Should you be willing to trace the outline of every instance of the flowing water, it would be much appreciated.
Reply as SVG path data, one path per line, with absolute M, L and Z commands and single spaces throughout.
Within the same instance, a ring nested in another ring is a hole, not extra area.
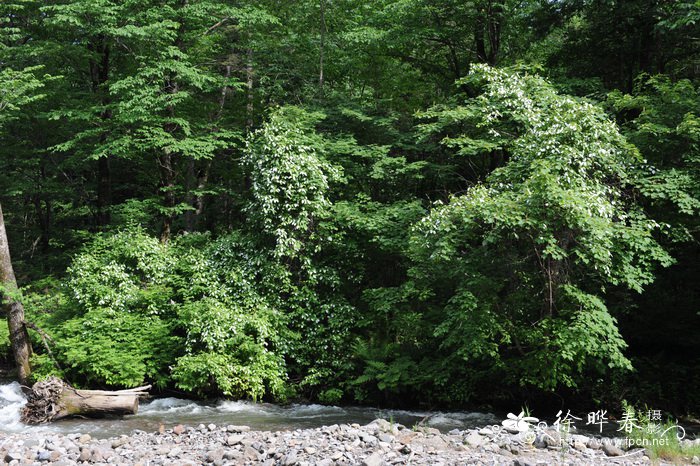
M 162 398 L 141 403 L 138 414 L 117 419 L 73 419 L 40 426 L 26 426 L 20 422 L 20 409 L 26 401 L 17 382 L 0 385 L 0 432 L 34 432 L 89 433 L 94 437 L 102 438 L 131 433 L 135 430 L 152 431 L 158 430 L 161 424 L 168 428 L 178 424 L 196 425 L 213 423 L 219 425 L 247 425 L 254 429 L 269 430 L 289 430 L 344 423 L 366 424 L 377 418 L 382 418 L 410 426 L 419 423 L 445 431 L 480 427 L 501 422 L 493 415 L 473 412 L 432 412 L 388 410 L 360 407 L 340 407 L 311 404 L 293 404 L 288 406 L 244 401 L 222 401 L 207 403 L 175 398 Z

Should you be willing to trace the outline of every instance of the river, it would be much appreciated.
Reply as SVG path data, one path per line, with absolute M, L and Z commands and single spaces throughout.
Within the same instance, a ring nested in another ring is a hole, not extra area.
M 28 426 L 20 423 L 20 410 L 26 400 L 17 381 L 0 385 L 0 432 L 10 433 L 31 432 L 90 433 L 93 437 L 104 438 L 131 433 L 136 430 L 149 432 L 158 430 L 161 424 L 168 428 L 178 424 L 196 425 L 213 423 L 219 425 L 246 425 L 259 430 L 290 430 L 345 423 L 366 424 L 377 418 L 392 420 L 407 426 L 412 426 L 418 423 L 439 429 L 445 432 L 455 428 L 461 430 L 501 423 L 494 415 L 476 412 L 432 412 L 378 409 L 363 407 L 342 407 L 313 404 L 293 404 L 285 406 L 266 403 L 223 400 L 208 403 L 176 398 L 160 398 L 141 403 L 138 414 L 117 419 L 72 419 L 40 426 Z

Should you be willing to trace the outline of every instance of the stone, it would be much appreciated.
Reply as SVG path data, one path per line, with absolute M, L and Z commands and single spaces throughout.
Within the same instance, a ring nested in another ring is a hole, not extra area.
M 88 447 L 82 447 L 80 451 L 79 458 L 78 456 L 78 461 L 83 462 L 89 462 L 92 456 L 91 451 Z
M 599 450 L 601 447 L 601 443 L 599 439 L 595 438 L 590 438 L 586 444 L 587 448 L 594 450 Z
M 9 463 L 15 460 L 20 462 L 23 458 L 23 457 L 22 453 L 18 451 L 10 451 L 6 453 L 4 458 L 5 462 Z
M 245 435 L 232 435 L 228 437 L 226 441 L 227 445 L 232 446 L 234 446 L 240 444 L 245 439 Z
M 174 447 L 167 452 L 167 457 L 169 458 L 173 458 L 177 457 L 182 453 L 182 449 L 179 447 Z
M 696 456 L 693 456 L 691 460 L 691 464 L 696 465 L 700 464 L 700 457 Z
M 368 443 L 366 444 L 372 445 L 376 444 L 378 441 L 377 437 L 374 436 L 370 434 L 365 433 L 361 433 L 360 436 L 363 442 Z
M 243 451 L 243 455 L 247 460 L 254 461 L 258 461 L 259 459 L 259 455 L 257 451 L 253 448 L 250 446 L 246 446 Z
M 489 436 L 489 437 L 494 435 L 494 433 L 492 429 L 486 427 L 479 430 L 478 433 L 483 436 Z
M 304 448 L 305 453 L 312 455 L 316 453 L 317 449 L 309 446 L 309 447 Z
M 500 449 L 501 448 L 497 445 L 492 443 L 489 443 L 483 446 L 484 451 L 492 452 L 494 453 L 499 451 Z
M 180 435 L 184 433 L 185 429 L 185 427 L 181 424 L 179 424 L 175 426 L 174 425 L 173 432 L 176 435 Z
M 92 449 L 91 461 L 97 463 L 104 462 L 106 459 L 101 449 L 97 448 L 93 448 L 95 449 Z
M 413 442 L 417 445 L 421 445 L 429 449 L 431 448 L 439 451 L 447 449 L 449 445 L 441 436 L 432 436 L 434 437 L 420 438 L 417 439 Z M 487 440 L 483 437 L 480 441 L 484 442 Z
M 215 424 L 211 423 L 207 426 L 207 427 L 209 431 L 215 431 L 217 427 Z
M 294 466 L 298 461 L 296 452 L 292 452 L 282 457 L 280 461 L 281 466 Z
M 50 461 L 53 462 L 58 462 L 62 455 L 62 452 L 58 450 L 55 450 L 51 452 L 50 457 Z
M 89 443 L 91 439 L 91 436 L 88 434 L 82 434 L 78 439 L 78 443 L 83 444 Z
M 624 451 L 615 445 L 611 442 L 604 442 L 602 446 L 602 449 L 604 453 L 608 456 L 620 456 L 624 455 Z
M 379 453 L 376 452 L 371 455 L 362 461 L 361 465 L 364 466 L 382 466 L 386 464 Z
M 376 437 L 380 440 L 378 441 L 389 443 L 393 442 L 394 438 L 394 436 L 390 434 L 386 433 L 381 433 Z
M 587 449 L 586 444 L 583 443 L 579 441 L 574 441 L 573 444 L 573 448 L 579 451 L 584 451 Z
M 210 462 L 214 463 L 222 460 L 224 456 L 224 450 L 222 449 L 217 449 L 208 452 L 206 458 L 208 462 Z
M 46 462 L 51 461 L 51 454 L 52 453 L 47 450 L 41 450 L 37 453 L 36 460 L 42 462 Z
M 485 442 L 485 438 L 480 435 L 475 431 L 473 431 L 466 437 L 465 442 L 467 444 L 472 448 L 476 448 L 480 446 Z
M 408 444 L 412 442 L 418 435 L 418 432 L 409 431 L 407 432 L 403 432 L 397 437 L 397 441 L 400 443 L 404 444 Z
M 119 448 L 120 447 L 128 443 L 129 441 L 129 437 L 127 436 L 123 436 L 113 440 L 111 445 L 113 449 Z
M 548 429 L 536 436 L 534 446 L 541 449 L 546 448 L 559 448 L 563 445 L 561 435 L 557 430 L 553 429 Z
M 535 466 L 535 463 L 529 461 L 521 458 L 517 458 L 519 459 L 515 459 L 513 463 L 513 466 Z
M 161 446 L 155 450 L 158 455 L 165 455 L 170 451 L 171 447 L 172 446 L 166 445 L 162 446 Z
M 390 432 L 392 429 L 392 424 L 384 419 L 376 419 L 367 425 L 366 428 L 373 430 L 381 431 L 386 432 Z

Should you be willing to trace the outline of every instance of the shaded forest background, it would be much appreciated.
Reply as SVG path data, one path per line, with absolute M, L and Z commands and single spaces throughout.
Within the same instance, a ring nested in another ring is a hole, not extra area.
M 53 372 L 78 385 L 120 387 L 152 382 L 163 390 L 276 400 L 301 398 L 329 403 L 366 403 L 396 406 L 538 405 L 619 406 L 623 400 L 677 413 L 698 413 L 700 379 L 698 210 L 700 206 L 700 4 L 695 0 L 296 0 L 292 1 L 146 0 L 11 0 L 0 3 L 0 200 L 28 319 L 46 333 L 33 332 L 35 378 Z M 30 93 L 20 109 L 14 96 Z

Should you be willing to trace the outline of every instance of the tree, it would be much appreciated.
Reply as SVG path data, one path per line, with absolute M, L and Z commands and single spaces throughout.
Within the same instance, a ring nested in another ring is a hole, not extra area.
M 24 319 L 24 308 L 19 298 L 19 293 L 11 259 L 9 245 L 2 208 L 0 203 L 0 294 L 2 307 L 6 315 L 12 349 L 18 373 L 19 382 L 27 385 L 31 371 L 30 360 L 32 349 Z M 3 126 L 21 106 L 28 104 L 41 97 L 35 91 L 43 85 L 34 75 L 38 68 L 15 71 L 7 69 L 0 72 L 0 132 Z
M 447 203 L 439 204 L 415 228 L 412 243 L 413 266 L 411 287 L 420 291 L 426 303 L 425 320 L 433 323 L 440 350 L 448 354 L 442 366 L 451 371 L 461 363 L 493 367 L 491 373 L 502 371 L 511 380 L 549 390 L 562 386 L 575 387 L 588 372 L 631 368 L 623 352 L 625 346 L 605 299 L 610 289 L 640 291 L 653 280 L 655 265 L 669 266 L 673 261 L 653 237 L 660 224 L 649 218 L 639 204 L 629 201 L 641 193 L 636 168 L 642 162 L 637 150 L 626 141 L 601 110 L 590 103 L 559 94 L 541 78 L 529 74 L 477 66 L 465 83 L 481 91 L 479 96 L 454 106 L 438 107 L 423 115 L 433 119 L 422 128 L 428 134 L 439 134 L 444 144 L 456 150 L 455 157 L 497 157 L 498 166 L 462 195 L 451 196 Z

